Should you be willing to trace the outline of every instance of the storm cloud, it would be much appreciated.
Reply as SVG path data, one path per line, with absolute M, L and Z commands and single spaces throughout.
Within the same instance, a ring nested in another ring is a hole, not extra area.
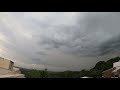
M 30 69 L 35 64 L 37 69 L 38 64 L 39 68 L 43 69 L 44 65 L 50 70 L 79 70 L 83 68 L 89 68 L 94 65 L 97 61 L 109 59 L 110 57 L 119 55 L 120 45 L 120 13 L 118 12 L 1 12 L 0 15 L 0 55 L 7 58 L 11 59 L 16 62 L 16 65 L 27 67 L 27 65 Z

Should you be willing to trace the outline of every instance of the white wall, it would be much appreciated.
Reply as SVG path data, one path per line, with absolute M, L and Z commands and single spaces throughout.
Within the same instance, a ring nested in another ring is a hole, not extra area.
M 9 69 L 10 69 L 10 67 L 11 61 L 0 57 L 0 68 Z
M 118 62 L 113 63 L 113 67 L 116 67 L 120 66 L 120 61 Z

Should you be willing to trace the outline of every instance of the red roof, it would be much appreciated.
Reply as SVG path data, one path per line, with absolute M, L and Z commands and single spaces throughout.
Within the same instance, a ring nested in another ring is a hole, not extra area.
M 113 70 L 117 68 L 115 67 L 108 69 L 102 72 L 103 73 L 113 69 Z

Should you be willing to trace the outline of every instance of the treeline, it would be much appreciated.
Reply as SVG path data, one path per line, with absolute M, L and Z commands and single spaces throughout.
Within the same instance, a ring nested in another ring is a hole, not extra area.
M 25 69 L 21 68 L 20 70 L 22 74 L 24 74 L 26 78 L 48 78 L 48 73 L 47 69 L 43 70 L 39 70 L 31 69 Z
M 88 77 L 101 78 L 102 74 L 102 72 L 113 67 L 113 63 L 116 62 L 118 62 L 120 59 L 120 57 L 115 57 L 117 58 L 113 58 L 105 62 L 106 61 L 99 61 L 93 68 L 89 70 L 84 70 L 86 69 L 79 71 L 71 71 L 57 72 L 50 72 L 46 70 L 48 69 L 42 70 L 36 70 L 22 69 L 21 70 L 22 73 L 25 74 L 26 79 L 27 78 L 78 78 L 86 76 Z

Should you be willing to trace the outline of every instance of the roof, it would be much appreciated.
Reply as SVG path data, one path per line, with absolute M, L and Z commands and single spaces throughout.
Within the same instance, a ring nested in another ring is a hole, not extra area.
M 25 78 L 24 75 L 25 74 L 11 74 L 7 75 L 0 75 L 0 78 Z
M 115 69 L 117 68 L 115 67 L 108 69 L 102 72 L 103 73 L 110 70 Z
M 4 69 L 0 68 L 0 75 L 4 75 L 7 74 L 12 73 L 14 72 L 6 69 Z
M 21 74 L 15 71 L 12 71 L 0 68 L 0 78 L 25 78 L 24 75 L 25 74 Z
M 120 70 L 120 65 L 119 67 L 115 67 L 117 68 L 111 72 L 118 72 L 116 71 Z

